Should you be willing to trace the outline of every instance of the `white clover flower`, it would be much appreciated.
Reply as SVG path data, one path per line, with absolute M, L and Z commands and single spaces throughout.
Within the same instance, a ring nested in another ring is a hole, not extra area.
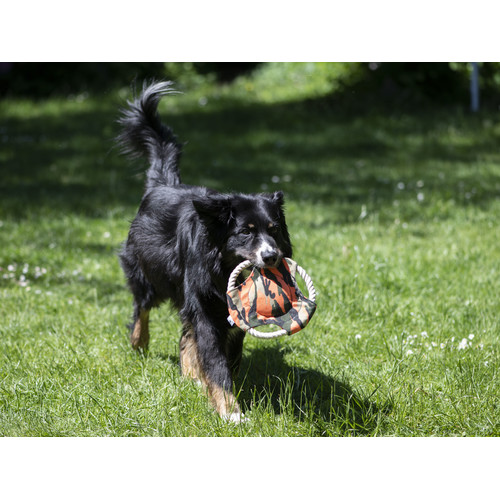
M 361 339 L 361 335 L 360 334 L 356 334 L 355 336 L 355 340 L 360 340 Z
M 408 351 L 407 349 L 406 355 L 412 355 L 413 353 L 413 352 L 410 348 Z
M 460 350 L 462 350 L 468 348 L 468 342 L 466 338 L 463 338 L 461 342 L 459 343 L 458 348 Z
M 470 341 L 471 340 L 474 338 L 474 334 L 470 334 L 468 337 Z
M 419 192 L 417 195 L 417 200 L 420 202 L 424 201 L 425 196 L 424 195 L 422 192 Z
M 421 332 L 421 336 L 424 338 L 428 338 L 428 333 L 426 331 L 422 331 L 424 332 Z
M 37 266 L 35 269 L 34 275 L 35 279 L 37 279 L 41 277 L 44 273 L 43 273 L 41 268 Z
M 109 232 L 106 231 L 103 235 L 103 237 L 107 239 L 107 238 L 111 238 L 109 237 L 111 236 Z
M 441 343 L 440 346 L 441 349 L 444 349 L 446 345 L 445 343 Z

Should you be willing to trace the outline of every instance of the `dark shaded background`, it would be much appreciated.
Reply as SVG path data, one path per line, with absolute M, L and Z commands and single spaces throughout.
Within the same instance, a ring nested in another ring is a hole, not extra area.
M 19 96 L 41 98 L 83 92 L 106 92 L 146 78 L 165 78 L 180 80 L 186 73 L 213 79 L 219 82 L 229 82 L 241 74 L 249 73 L 263 63 L 255 62 L 237 62 L 231 63 L 213 62 L 175 63 L 151 62 L 129 63 L 34 63 L 25 62 L 21 63 L 0 63 L 0 97 Z M 461 103 L 469 105 L 470 63 L 414 63 L 352 63 L 352 75 L 343 82 L 344 98 L 355 94 L 357 99 L 369 99 L 369 104 L 387 100 L 398 105 L 406 104 L 421 105 L 425 102 L 448 104 Z M 500 103 L 500 63 L 488 62 L 480 64 L 481 105 L 490 107 L 495 106 L 497 110 Z

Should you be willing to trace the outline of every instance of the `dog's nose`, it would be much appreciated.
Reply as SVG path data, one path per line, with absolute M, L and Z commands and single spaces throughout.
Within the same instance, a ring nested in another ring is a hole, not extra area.
M 278 256 L 278 252 L 276 250 L 272 249 L 268 249 L 261 253 L 262 260 L 266 266 L 275 266 L 277 263 Z

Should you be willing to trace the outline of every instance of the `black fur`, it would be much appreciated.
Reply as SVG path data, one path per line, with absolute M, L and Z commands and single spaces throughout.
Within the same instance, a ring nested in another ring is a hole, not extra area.
M 219 387 L 225 393 L 232 392 L 232 376 L 239 366 L 244 334 L 241 330 L 233 331 L 227 321 L 228 313 L 225 295 L 229 275 L 236 265 L 248 258 L 258 267 L 273 266 L 280 258 L 292 256 L 292 249 L 283 211 L 283 193 L 259 194 L 223 194 L 204 187 L 188 186 L 181 182 L 178 166 L 181 153 L 181 147 L 171 129 L 161 123 L 157 110 L 161 97 L 173 92 L 170 82 L 159 82 L 144 86 L 142 93 L 123 110 L 119 122 L 123 128 L 118 140 L 124 151 L 135 156 L 145 155 L 149 162 L 145 191 L 137 214 L 131 225 L 128 238 L 120 254 L 121 264 L 134 298 L 133 326 L 138 325 L 138 335 L 142 326 L 143 341 L 133 346 L 146 348 L 149 336 L 146 331 L 150 309 L 169 299 L 176 305 L 184 326 L 184 336 L 191 336 L 196 352 L 193 362 L 199 364 L 198 378 L 215 393 Z M 221 414 L 229 413 L 228 409 L 213 402 Z M 233 404 L 232 413 L 238 413 L 237 405 Z

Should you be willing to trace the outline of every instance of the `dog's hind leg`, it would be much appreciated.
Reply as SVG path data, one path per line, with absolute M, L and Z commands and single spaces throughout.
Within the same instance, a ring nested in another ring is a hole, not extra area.
M 180 366 L 182 375 L 193 379 L 202 383 L 202 371 L 199 363 L 197 346 L 193 329 L 191 325 L 186 322 L 183 331 L 179 344 L 180 360 Z
M 157 304 L 156 295 L 153 287 L 146 278 L 136 258 L 134 247 L 127 244 L 122 251 L 120 255 L 120 259 L 122 267 L 127 278 L 128 284 L 134 298 L 134 305 L 133 320 L 130 326 L 130 341 L 133 348 L 147 350 L 149 343 L 149 310 Z
M 132 325 L 132 329 L 130 337 L 131 346 L 136 350 L 140 349 L 147 350 L 149 343 L 149 310 L 143 309 L 136 305 L 134 313 L 134 321 Z

